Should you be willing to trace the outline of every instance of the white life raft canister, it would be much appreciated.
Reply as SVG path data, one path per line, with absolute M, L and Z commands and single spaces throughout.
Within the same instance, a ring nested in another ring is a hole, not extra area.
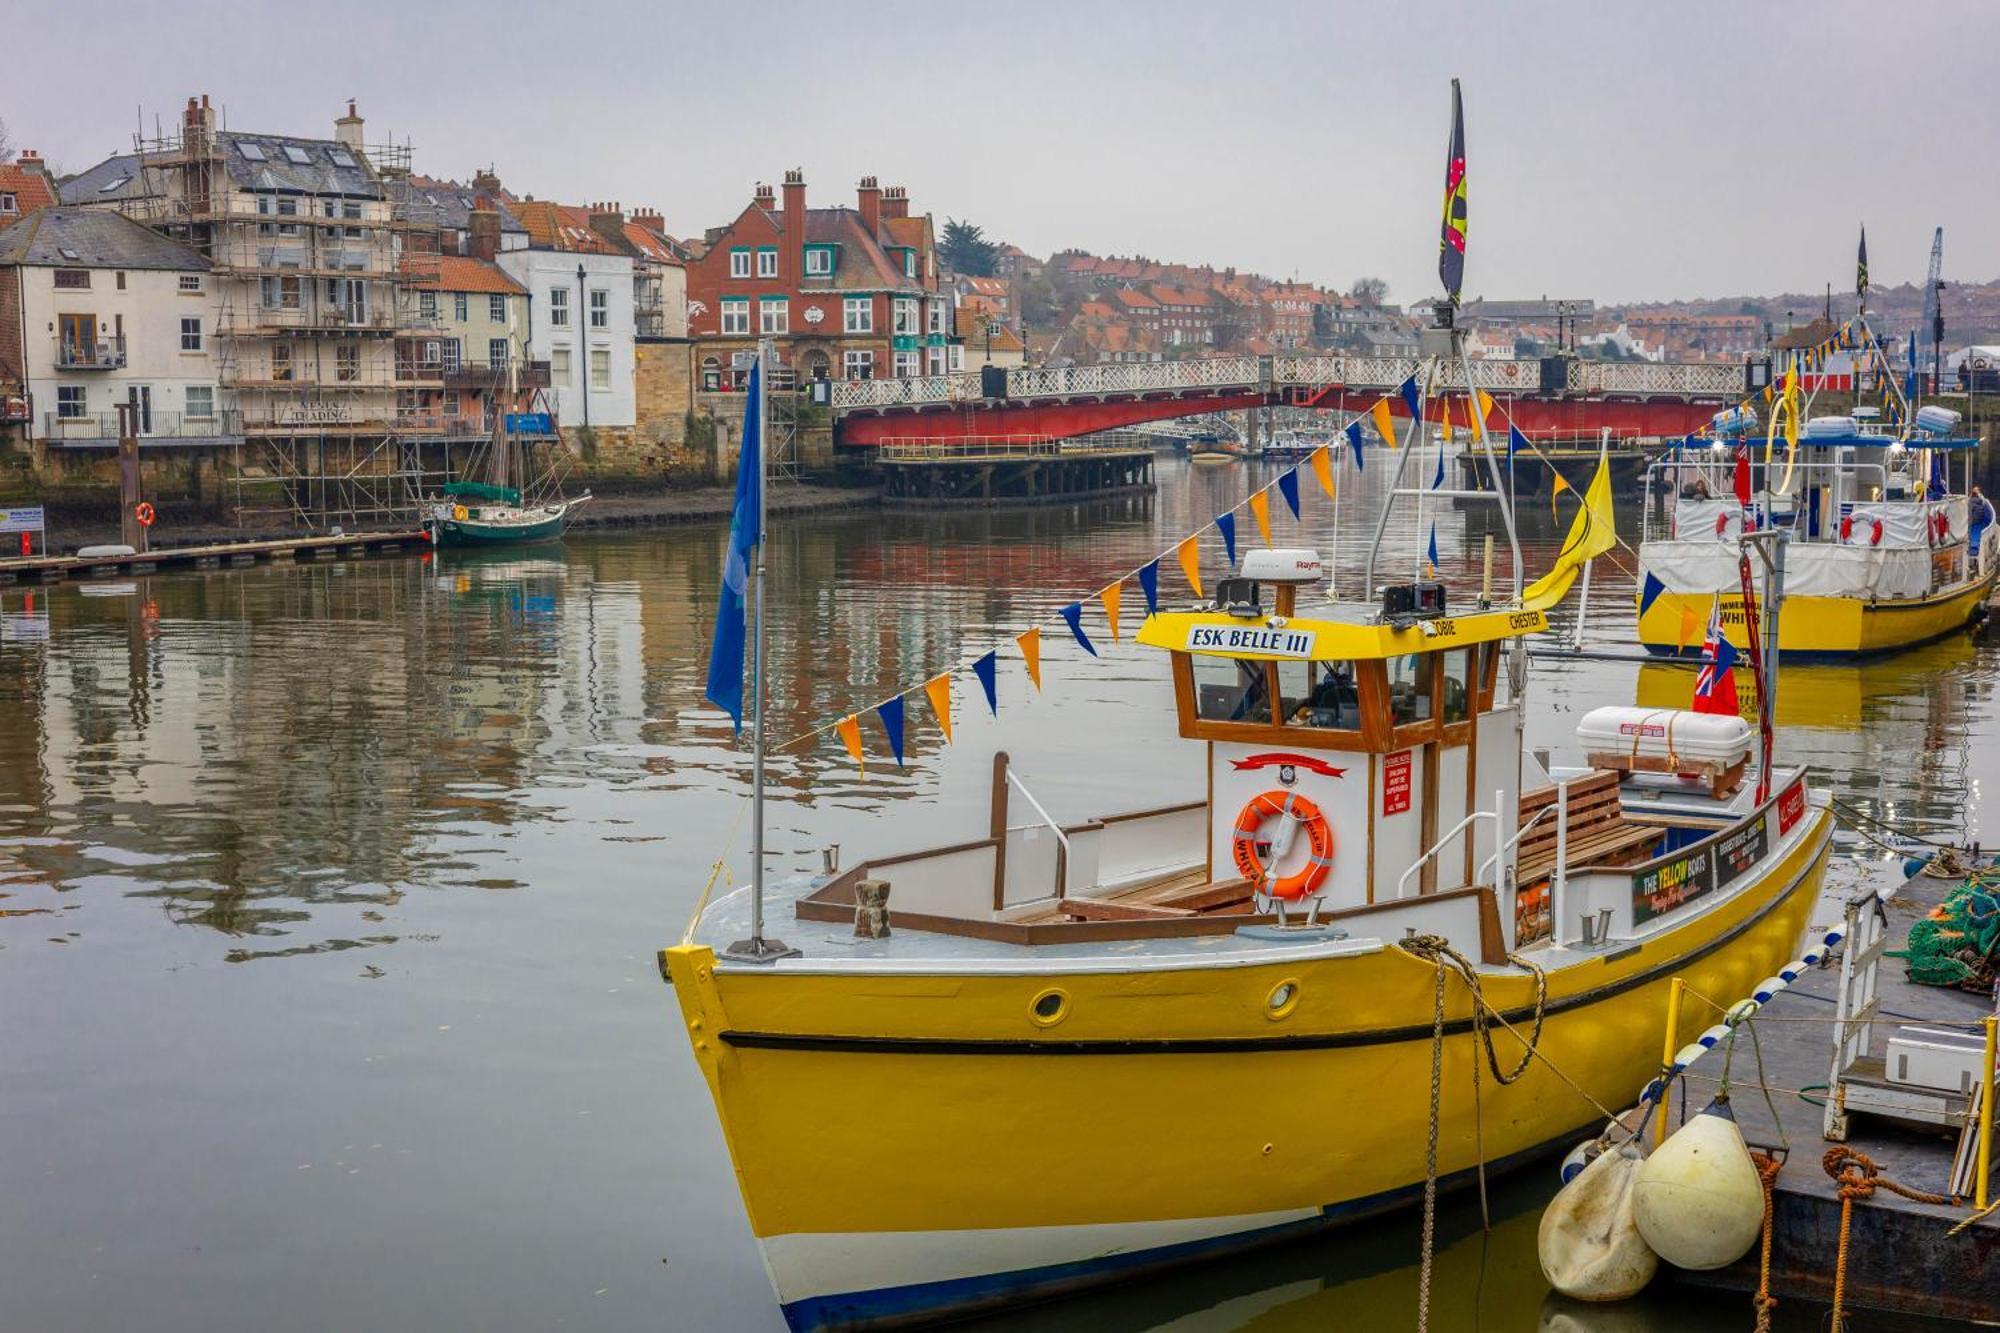
M 1592 755 L 1623 755 L 1645 760 L 1665 761 L 1670 755 L 1678 759 L 1729 767 L 1748 758 L 1753 749 L 1754 733 L 1749 723 L 1739 716 L 1674 709 L 1651 709 L 1629 706 L 1605 706 L 1591 710 L 1577 724 L 1579 746 Z
M 1758 1239 L 1763 1226 L 1764 1202 L 1761 1180 L 1725 1098 L 1718 1098 L 1666 1140 L 1643 1164 L 1634 1192 L 1634 1215 L 1639 1233 L 1657 1256 L 1682 1269 L 1704 1271 L 1725 1267 L 1745 1255 Z

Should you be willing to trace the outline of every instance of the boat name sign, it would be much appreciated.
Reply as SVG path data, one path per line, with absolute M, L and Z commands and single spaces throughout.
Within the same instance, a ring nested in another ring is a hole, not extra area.
M 1314 632 L 1289 629 L 1204 625 L 1189 626 L 1186 642 L 1188 651 L 1222 654 L 1252 653 L 1270 657 L 1308 659 L 1312 657 L 1317 636 Z

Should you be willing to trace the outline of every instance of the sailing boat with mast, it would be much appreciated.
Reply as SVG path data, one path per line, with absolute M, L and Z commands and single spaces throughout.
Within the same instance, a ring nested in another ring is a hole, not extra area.
M 486 446 L 469 460 L 467 475 L 486 470 L 486 480 L 460 480 L 445 484 L 426 506 L 422 524 L 434 545 L 485 546 L 543 541 L 560 537 L 575 511 L 592 499 L 589 493 L 565 499 L 561 483 L 570 458 L 545 398 L 537 391 L 534 412 L 495 412 L 491 436 Z M 516 401 L 512 386 L 515 370 L 510 360 L 508 403 Z
M 720 1120 L 749 1218 L 793 1329 L 875 1328 L 1047 1296 L 1375 1215 L 1572 1141 L 1654 1075 L 1674 976 L 1707 994 L 1738 994 L 1788 960 L 1818 890 L 1832 823 L 1799 767 L 1777 764 L 1766 739 L 1754 785 L 1741 784 L 1750 734 L 1701 781 L 1643 768 L 1640 736 L 1625 767 L 1546 771 L 1524 748 L 1525 647 L 1590 559 L 1614 539 L 1605 507 L 1582 506 L 1554 569 L 1526 587 L 1500 463 L 1479 419 L 1473 432 L 1516 557 L 1504 603 L 1451 611 L 1437 582 L 1391 584 L 1379 604 L 1319 600 L 1321 561 L 1309 550 L 1251 550 L 1213 602 L 1148 616 L 1137 641 L 1166 653 L 1176 700 L 1161 729 L 1203 747 L 1207 790 L 1188 802 L 1057 822 L 1001 754 L 995 757 L 989 837 L 908 852 L 884 810 L 881 850 L 847 869 L 769 884 L 763 871 L 763 509 L 759 411 L 747 426 L 707 694 L 741 724 L 745 638 L 752 649 L 752 883 L 701 908 L 660 962 Z M 1440 268 L 1450 300 L 1425 338 L 1425 392 L 1468 379 L 1456 308 L 1466 219 L 1457 83 Z M 1440 494 L 1397 475 L 1390 505 Z M 789 916 L 786 946 L 768 935 L 767 897 Z

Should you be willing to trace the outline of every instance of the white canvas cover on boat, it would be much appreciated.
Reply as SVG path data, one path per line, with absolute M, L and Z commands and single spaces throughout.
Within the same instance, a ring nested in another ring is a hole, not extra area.
M 1737 715 L 1700 713 L 1677 709 L 1656 709 L 1626 706 L 1607 706 L 1593 709 L 1578 722 L 1577 741 L 1587 752 L 1627 754 L 1643 759 L 1665 759 L 1670 756 L 1728 766 L 1747 758 L 1752 750 L 1753 733 L 1749 723 Z
M 1802 543 L 1787 550 L 1786 589 L 1787 596 L 1898 598 L 1920 597 L 1930 591 L 1931 555 L 1929 549 L 1897 549 L 1867 546 L 1865 534 L 1860 545 L 1840 545 L 1824 542 Z M 1644 571 L 1657 577 L 1668 592 L 1709 594 L 1740 589 L 1737 549 L 1732 545 L 1713 541 L 1648 542 L 1641 551 Z

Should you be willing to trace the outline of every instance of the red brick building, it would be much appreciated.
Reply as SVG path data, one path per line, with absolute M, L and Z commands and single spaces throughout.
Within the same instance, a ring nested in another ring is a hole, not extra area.
M 874 378 L 946 373 L 954 340 L 951 293 L 940 290 L 933 223 L 930 215 L 911 216 L 906 192 L 866 176 L 858 185 L 855 206 L 808 208 L 804 174 L 794 169 L 786 173 L 781 197 L 768 185 L 758 185 L 750 203 L 733 222 L 708 232 L 700 254 L 687 262 L 689 334 L 696 342 L 703 387 L 726 387 L 741 379 L 733 370 L 735 353 L 753 350 L 760 337 L 773 339 L 780 363 L 806 378 Z

